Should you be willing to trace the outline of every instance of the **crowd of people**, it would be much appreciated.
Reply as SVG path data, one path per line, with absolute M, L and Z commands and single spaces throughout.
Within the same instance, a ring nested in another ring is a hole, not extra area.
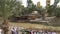
M 17 27 L 15 26 L 11 28 L 10 29 L 11 32 L 9 33 L 14 34 L 56 34 L 56 32 L 54 31 L 49 31 L 39 30 L 27 29 L 29 30 L 22 28 L 24 27 Z
M 45 31 L 39 30 L 41 31 L 36 31 L 30 30 L 32 31 L 25 31 L 21 33 L 24 34 L 56 34 L 56 32 L 52 31 L 54 32 L 49 31 Z
M 47 31 L 41 30 L 29 29 L 28 30 L 23 28 L 24 27 L 19 27 L 13 26 L 15 27 L 9 27 L 9 34 L 58 34 L 54 31 Z M 3 34 L 1 27 L 0 29 L 0 34 Z

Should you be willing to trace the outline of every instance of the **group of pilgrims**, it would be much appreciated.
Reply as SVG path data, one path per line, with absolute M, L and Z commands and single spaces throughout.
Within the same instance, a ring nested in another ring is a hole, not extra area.
M 8 33 L 11 34 L 58 34 L 54 31 L 47 31 L 41 30 L 29 29 L 24 29 L 23 27 L 19 27 L 13 26 L 15 27 L 9 27 L 9 29 Z M 0 34 L 4 34 L 1 28 L 0 29 Z

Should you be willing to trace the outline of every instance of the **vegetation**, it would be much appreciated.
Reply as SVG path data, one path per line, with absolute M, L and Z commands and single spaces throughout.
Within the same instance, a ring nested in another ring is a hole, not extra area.
M 10 16 L 20 16 L 20 15 L 27 15 L 32 13 L 32 11 L 38 11 L 41 14 L 44 20 L 45 15 L 44 14 L 45 14 L 45 10 L 46 8 L 45 9 L 41 7 L 36 7 L 36 5 L 32 2 L 32 0 L 27 0 L 27 3 L 28 4 L 27 7 L 25 7 L 23 5 L 21 5 L 22 3 L 21 1 L 18 1 L 18 0 L 0 0 L 0 17 L 3 17 L 3 22 L 1 26 L 3 28 L 4 31 L 4 34 L 7 34 L 8 31 L 8 17 L 10 17 Z M 56 16 L 56 17 L 60 17 L 60 7 L 57 7 L 58 2 L 59 3 L 60 0 L 55 0 L 54 4 L 53 5 L 49 5 L 49 7 L 47 8 L 48 10 L 47 11 L 49 15 L 48 16 Z M 4 25 L 2 26 L 2 25 Z M 4 26 L 4 27 L 3 27 Z M 7 27 L 6 26 L 7 26 Z
M 8 19 L 9 15 L 13 14 L 11 13 L 14 12 L 14 10 L 17 12 L 16 10 L 19 9 L 18 10 L 21 8 L 19 6 L 21 5 L 19 1 L 15 0 L 0 0 L 0 9 L 1 15 L 3 18 L 3 22 L 1 26 L 4 31 L 4 34 L 9 34 L 7 33 L 8 31 Z M 18 8 L 18 7 L 19 7 L 20 8 Z M 18 9 L 16 9 L 16 8 L 17 8 Z
M 60 0 L 55 0 L 54 4 L 49 6 L 48 8 L 48 12 L 49 16 L 54 16 L 59 17 L 60 15 L 60 9 L 59 11 L 60 8 L 56 5 L 58 4 Z

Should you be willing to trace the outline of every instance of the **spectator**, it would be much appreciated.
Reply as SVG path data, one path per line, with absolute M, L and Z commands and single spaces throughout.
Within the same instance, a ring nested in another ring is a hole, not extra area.
M 52 32 L 52 34 L 56 34 L 56 32 Z
M 42 34 L 47 34 L 47 32 L 45 31 L 43 31 Z
M 18 27 L 14 26 L 15 32 L 15 34 L 18 34 Z
M 49 30 L 48 33 L 48 34 L 52 34 Z
M 31 34 L 33 34 L 33 30 L 31 30 Z
M 45 34 L 45 32 L 42 32 L 42 34 Z
M 42 33 L 38 31 L 37 34 L 42 34 Z
M 15 25 L 11 30 L 12 34 L 18 34 L 17 27 Z
M 0 26 L 0 34 L 4 33 L 3 32 L 3 31 Z
M 15 29 L 13 27 L 11 30 L 12 34 L 15 34 Z
M 37 32 L 35 31 L 32 33 L 37 34 Z

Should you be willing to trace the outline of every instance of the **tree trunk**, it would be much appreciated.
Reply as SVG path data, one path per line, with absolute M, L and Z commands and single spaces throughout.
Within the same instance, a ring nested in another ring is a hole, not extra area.
M 4 32 L 4 34 L 8 34 L 8 21 L 6 20 L 5 19 L 1 26 Z
M 7 0 L 2 1 L 5 3 L 2 4 L 2 8 L 3 18 L 3 22 L 1 26 L 4 32 L 4 34 L 8 34 L 8 16 L 7 12 L 8 10 L 6 4 Z

